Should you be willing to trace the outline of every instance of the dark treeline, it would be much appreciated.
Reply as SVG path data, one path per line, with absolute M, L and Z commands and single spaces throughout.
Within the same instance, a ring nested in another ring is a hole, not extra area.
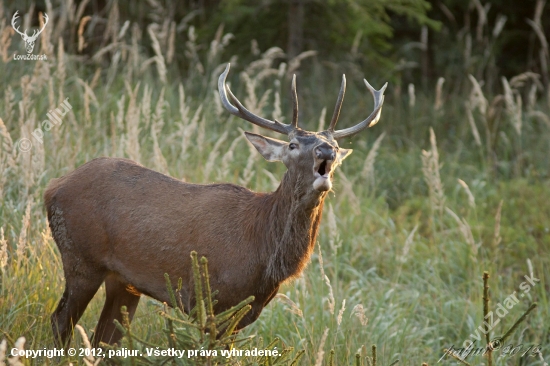
M 470 74 L 484 81 L 488 92 L 499 92 L 501 76 L 511 77 L 528 70 L 541 75 L 543 84 L 548 85 L 548 46 L 545 34 L 550 34 L 550 12 L 545 11 L 546 0 L 517 1 L 503 0 L 264 0 L 152 0 L 142 1 L 76 0 L 74 6 L 82 10 L 82 15 L 91 17 L 82 30 L 87 42 L 86 48 L 77 51 L 77 36 L 67 31 L 62 34 L 68 51 L 91 56 L 107 44 L 110 21 L 115 21 L 121 24 L 127 20 L 137 25 L 143 39 L 148 41 L 147 27 L 153 24 L 166 34 L 173 32 L 175 36 L 174 65 L 183 70 L 193 68 L 193 61 L 185 57 L 186 43 L 191 36 L 199 46 L 198 52 L 207 52 L 210 43 L 217 35 L 231 33 L 233 37 L 225 48 L 226 60 L 235 55 L 246 62 L 255 59 L 258 53 L 273 47 L 280 47 L 284 52 L 279 61 L 286 62 L 306 51 L 316 51 L 315 59 L 327 67 L 349 72 L 376 69 L 381 76 L 399 86 L 413 83 L 421 88 L 432 88 L 439 77 L 444 77 L 457 93 L 466 84 L 465 75 Z M 8 3 L 9 17 L 17 10 L 33 7 L 30 1 Z M 33 12 L 46 11 L 48 7 L 44 1 L 37 1 Z M 67 7 L 66 2 L 54 2 L 53 7 Z M 76 24 L 71 28 L 74 34 L 78 31 Z

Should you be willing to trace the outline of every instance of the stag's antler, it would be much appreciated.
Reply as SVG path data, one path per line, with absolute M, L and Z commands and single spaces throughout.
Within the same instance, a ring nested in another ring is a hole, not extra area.
M 293 106 L 293 115 L 292 124 L 284 124 L 276 120 L 272 121 L 256 115 L 245 108 L 242 104 L 233 94 L 230 89 L 226 84 L 226 79 L 231 65 L 228 62 L 226 69 L 220 76 L 218 82 L 218 88 L 222 104 L 227 111 L 234 115 L 261 127 L 287 135 L 297 128 L 298 116 L 298 101 L 296 89 L 296 79 L 294 75 L 292 82 Z
M 45 12 L 43 16 L 44 20 L 44 24 L 42 28 L 38 31 L 35 30 L 30 38 L 34 40 L 33 41 L 42 33 L 46 26 L 49 20 L 49 18 L 47 14 Z
M 384 99 L 384 92 L 388 84 L 387 81 L 380 90 L 376 90 L 370 85 L 366 79 L 363 81 L 373 96 L 375 101 L 374 110 L 367 119 L 352 127 L 341 130 L 334 131 L 334 128 L 337 122 L 345 91 L 346 83 L 345 76 L 343 76 L 341 88 L 331 123 L 328 130 L 336 140 L 354 135 L 366 128 L 370 127 L 376 124 L 380 117 Z
M 39 31 L 35 30 L 33 32 L 32 36 L 28 36 L 26 33 L 27 29 L 26 28 L 24 32 L 19 31 L 19 26 L 16 27 L 16 23 L 15 25 L 16 20 L 19 16 L 18 15 L 18 11 L 16 11 L 12 18 L 12 22 L 11 23 L 14 30 L 21 35 L 26 42 L 34 42 L 38 36 L 39 35 L 40 35 L 45 28 L 49 20 L 49 18 L 47 14 L 43 15 L 44 19 L 44 23 L 43 27 Z
M 25 39 L 25 37 L 29 37 L 26 35 L 26 31 L 25 29 L 25 33 L 23 33 L 20 31 L 19 30 L 19 26 L 16 27 L 16 23 L 15 25 L 16 20 L 19 16 L 18 15 L 18 11 L 15 11 L 17 12 L 13 15 L 11 24 L 12 24 L 13 29 L 18 33 Z

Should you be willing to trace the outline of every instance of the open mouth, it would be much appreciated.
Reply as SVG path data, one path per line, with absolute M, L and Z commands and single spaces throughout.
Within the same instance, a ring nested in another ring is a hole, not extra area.
M 314 176 L 317 178 L 329 178 L 329 175 L 331 162 L 330 162 L 326 160 L 322 160 L 317 166 L 317 163 L 315 168 L 314 166 Z
M 326 172 L 327 161 L 325 159 L 320 165 L 318 170 L 316 171 L 322 176 L 324 176 Z
M 330 175 L 332 161 L 324 160 L 314 166 L 314 174 L 315 180 L 313 185 L 317 190 L 326 191 L 330 190 L 332 186 Z

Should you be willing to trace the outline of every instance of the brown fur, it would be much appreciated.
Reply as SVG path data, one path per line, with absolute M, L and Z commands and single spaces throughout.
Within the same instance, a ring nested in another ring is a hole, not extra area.
M 99 342 L 114 343 L 122 336 L 113 325 L 114 318 L 120 320 L 120 306 L 125 305 L 132 316 L 142 293 L 164 302 L 169 302 L 164 277 L 165 272 L 173 279 L 182 278 L 184 285 L 181 292 L 185 310 L 189 310 L 194 304 L 190 255 L 193 250 L 208 258 L 212 290 L 218 290 L 216 312 L 223 311 L 251 295 L 255 296 L 252 309 L 240 323 L 239 328 L 252 323 L 277 292 L 282 282 L 299 274 L 307 264 L 315 243 L 326 193 L 312 190 L 311 183 L 297 167 L 286 172 L 278 189 L 271 194 L 255 193 L 245 188 L 230 184 L 199 185 L 186 183 L 148 169 L 127 159 L 99 158 L 87 163 L 62 178 L 52 180 L 45 192 L 44 197 L 51 229 L 62 256 L 67 288 L 51 320 L 57 342 L 65 345 L 74 325 L 101 284 L 105 279 L 107 298 L 93 341 L 96 346 Z

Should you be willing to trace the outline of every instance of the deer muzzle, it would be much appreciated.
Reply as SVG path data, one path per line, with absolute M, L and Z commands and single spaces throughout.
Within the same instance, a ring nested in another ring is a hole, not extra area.
M 336 158 L 336 151 L 334 147 L 325 143 L 315 148 L 314 152 L 316 157 L 315 162 L 313 169 L 313 173 L 315 178 L 313 185 L 315 190 L 323 191 L 327 191 L 332 188 L 331 175 L 332 170 L 332 166 Z

